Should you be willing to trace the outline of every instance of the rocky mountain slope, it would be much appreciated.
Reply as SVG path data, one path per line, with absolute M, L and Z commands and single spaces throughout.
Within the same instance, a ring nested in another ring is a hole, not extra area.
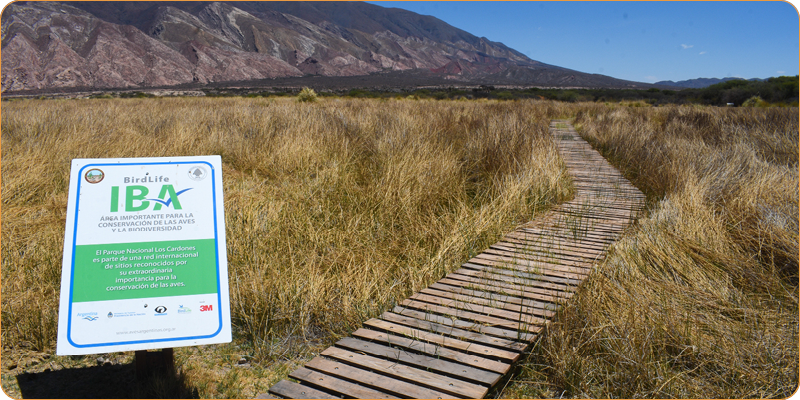
M 649 85 L 575 71 L 538 62 L 500 43 L 477 37 L 433 17 L 357 2 L 91 2 L 20 2 L 8 4 L 2 16 L 2 91 L 9 91 L 84 87 L 91 88 L 136 88 L 246 81 L 305 76 L 355 76 L 406 71 L 418 74 L 422 71 L 443 80 L 478 83 L 584 87 L 645 87 Z

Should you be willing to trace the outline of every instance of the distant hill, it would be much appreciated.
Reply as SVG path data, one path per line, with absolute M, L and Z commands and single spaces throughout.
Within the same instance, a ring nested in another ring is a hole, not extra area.
M 707 87 L 716 84 L 732 80 L 744 80 L 744 78 L 730 77 L 726 78 L 701 78 L 679 81 L 675 82 L 670 80 L 657 82 L 653 85 L 668 86 L 699 89 Z M 763 81 L 763 79 L 755 78 L 748 80 L 752 81 Z
M 536 61 L 501 43 L 473 35 L 435 18 L 395 8 L 386 8 L 361 2 L 273 2 L 269 1 L 213 2 L 192 1 L 46 2 L 11 2 L 2 13 L 2 91 L 61 90 L 72 88 L 110 89 L 231 84 L 244 82 L 269 84 L 269 80 L 305 77 L 345 77 L 370 76 L 369 81 L 392 87 L 396 79 L 411 83 L 417 79 L 444 84 L 489 84 L 557 87 L 650 88 L 654 85 L 581 72 Z

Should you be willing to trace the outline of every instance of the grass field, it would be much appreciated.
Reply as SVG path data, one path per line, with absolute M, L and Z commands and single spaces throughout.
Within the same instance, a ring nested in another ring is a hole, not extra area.
M 3 106 L 2 231 L 4 386 L 13 384 L 8 371 L 51 368 L 95 362 L 95 357 L 53 357 L 56 326 L 69 167 L 71 158 L 221 154 L 223 165 L 234 345 L 178 350 L 175 355 L 188 383 L 202 397 L 254 397 L 305 357 L 443 275 L 496 240 L 499 235 L 569 196 L 569 182 L 547 133 L 549 118 L 562 112 L 558 104 L 467 102 L 330 100 L 305 105 L 290 99 L 120 99 L 114 100 L 5 102 Z M 247 367 L 230 368 L 242 361 Z
M 649 212 L 583 286 L 498 397 L 783 397 L 797 387 L 798 343 L 798 109 L 634 108 L 590 103 L 325 99 L 310 104 L 289 99 L 169 99 L 165 98 L 2 102 L 2 387 L 10 396 L 19 397 L 32 376 L 59 388 L 56 376 L 71 377 L 64 370 L 106 375 L 131 362 L 131 353 L 62 358 L 54 355 L 69 163 L 74 158 L 220 154 L 223 160 L 226 224 L 234 342 L 226 345 L 175 349 L 180 379 L 141 385 L 126 379 L 109 390 L 106 397 L 188 396 L 238 398 L 255 396 L 364 321 L 434 281 L 496 241 L 500 235 L 570 196 L 570 182 L 546 130 L 550 119 L 575 116 L 578 129 L 649 196 Z

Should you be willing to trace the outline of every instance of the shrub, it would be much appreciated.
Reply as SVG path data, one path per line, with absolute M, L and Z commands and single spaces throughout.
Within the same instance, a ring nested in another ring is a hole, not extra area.
M 507 91 L 503 91 L 496 94 L 497 98 L 501 100 L 512 100 L 514 99 L 514 95 L 511 92 Z
M 307 87 L 304 87 L 300 92 L 298 95 L 298 101 L 301 102 L 316 102 L 318 97 L 317 93 L 314 90 Z
M 769 104 L 765 101 L 759 96 L 752 96 L 741 105 L 744 107 L 767 107 Z

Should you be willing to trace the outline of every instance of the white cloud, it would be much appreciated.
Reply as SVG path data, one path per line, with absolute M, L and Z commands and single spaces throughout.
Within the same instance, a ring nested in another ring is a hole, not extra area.
M 698 54 L 701 55 L 703 55 L 707 53 L 707 51 L 702 51 Z
M 657 77 L 653 76 L 645 76 L 645 80 L 651 82 L 655 82 L 660 80 Z
M 781 74 L 785 74 L 786 72 L 787 71 L 778 70 L 780 71 L 776 71 L 776 73 Z
M 694 47 L 694 45 L 681 44 L 681 47 L 684 49 L 688 49 Z

